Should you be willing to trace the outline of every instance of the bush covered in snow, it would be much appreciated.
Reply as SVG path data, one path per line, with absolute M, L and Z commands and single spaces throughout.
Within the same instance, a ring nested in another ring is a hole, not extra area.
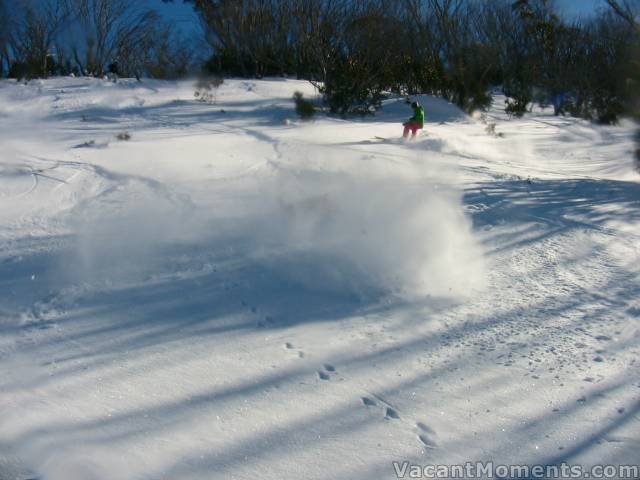
M 302 120 L 311 120 L 314 116 L 316 112 L 314 104 L 310 101 L 304 99 L 302 92 L 296 91 L 293 96 L 295 104 L 296 112 Z
M 211 104 L 215 103 L 217 95 L 217 90 L 224 82 L 224 78 L 220 76 L 214 75 L 212 76 L 202 77 L 197 80 L 195 87 L 194 97 L 199 101 Z

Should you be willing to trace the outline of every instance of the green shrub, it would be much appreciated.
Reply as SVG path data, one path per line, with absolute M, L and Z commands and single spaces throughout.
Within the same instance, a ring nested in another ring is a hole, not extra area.
M 220 76 L 215 75 L 213 76 L 201 77 L 196 81 L 194 96 L 197 101 L 213 104 L 217 101 L 217 90 L 224 82 L 224 78 Z
M 503 92 L 508 98 L 505 109 L 505 113 L 521 118 L 527 111 L 528 106 L 533 100 L 533 90 L 530 84 L 519 79 L 508 83 L 503 88 Z
M 301 120 L 306 121 L 311 120 L 314 116 L 316 112 L 315 105 L 311 102 L 303 98 L 303 94 L 297 90 L 293 96 L 294 99 L 296 112 L 301 119 Z
M 527 111 L 527 109 L 529 102 L 528 98 L 519 97 L 521 98 L 509 98 L 506 102 L 505 112 L 518 118 L 522 118 Z
M 603 95 L 595 98 L 595 105 L 596 115 L 598 123 L 605 125 L 610 125 L 617 124 L 620 116 L 624 114 L 625 110 L 625 106 L 621 100 L 617 98 L 607 98 Z
M 359 57 L 350 57 L 345 55 L 334 58 L 325 75 L 324 82 L 320 87 L 320 91 L 331 113 L 343 115 L 355 114 L 360 115 L 367 115 L 374 114 L 381 104 L 384 97 L 383 93 L 384 87 L 380 82 L 371 65 Z

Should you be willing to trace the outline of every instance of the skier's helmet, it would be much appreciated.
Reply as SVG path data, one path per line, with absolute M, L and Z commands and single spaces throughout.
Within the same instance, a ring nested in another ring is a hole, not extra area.
M 411 103 L 411 107 L 414 108 L 414 109 L 419 107 L 419 103 L 415 101 Z

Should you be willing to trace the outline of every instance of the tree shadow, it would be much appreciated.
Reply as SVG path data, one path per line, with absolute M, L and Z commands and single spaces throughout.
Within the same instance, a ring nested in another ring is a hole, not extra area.
M 640 222 L 640 183 L 610 180 L 586 179 L 550 180 L 513 180 L 485 183 L 467 190 L 464 196 L 464 202 L 470 212 L 475 230 L 482 230 L 486 227 L 492 228 L 498 224 L 501 219 L 509 219 L 509 227 L 526 224 L 544 224 L 543 232 L 539 232 L 539 228 L 530 227 L 531 232 L 536 231 L 535 235 L 526 235 L 526 231 L 502 234 L 503 239 L 492 238 L 493 243 L 500 245 L 492 251 L 497 253 L 505 249 L 514 249 L 574 230 L 595 231 L 609 235 L 617 235 L 608 225 L 617 222 Z
M 387 308 L 394 311 L 398 305 L 381 305 L 359 298 L 314 292 L 288 283 L 260 266 L 245 264 L 232 269 L 202 273 L 188 279 L 175 279 L 102 292 L 81 300 L 75 307 L 76 312 L 62 317 L 59 322 L 85 322 L 86 317 L 109 315 L 69 341 L 91 346 L 91 350 L 58 361 L 78 361 L 91 368 L 112 367 L 120 355 L 109 352 L 126 351 L 129 358 L 144 357 L 156 347 L 191 339 L 195 342 L 222 332 L 235 332 L 242 335 L 263 330 L 274 332 L 303 322 L 338 321 L 366 313 L 385 316 Z M 187 397 L 129 408 L 105 418 L 82 421 L 62 419 L 43 428 L 29 430 L 15 440 L 19 445 L 37 442 L 57 448 L 72 448 L 77 438 L 97 447 L 120 444 L 145 435 L 166 436 L 219 405 L 240 403 L 259 406 L 267 392 L 275 391 L 283 385 L 309 382 L 314 373 L 314 365 L 300 365 L 274 371 L 269 375 L 240 379 L 231 385 L 210 387 L 204 385 Z M 268 426 L 239 437 L 219 448 L 208 448 L 183 455 L 161 472 L 167 478 L 181 478 L 188 474 L 204 475 L 213 472 L 223 478 L 236 469 L 241 458 L 245 468 L 271 458 L 320 449 L 331 439 L 363 435 L 384 420 L 364 407 L 357 397 L 344 398 L 329 411 L 312 410 L 302 418 L 276 419 Z M 474 318 L 446 328 L 444 332 L 420 333 L 412 338 L 369 353 L 343 351 L 336 357 L 338 369 L 365 377 L 373 375 L 372 366 L 379 362 L 411 363 L 416 356 L 432 353 L 453 343 L 464 344 L 496 328 L 507 326 L 528 313 L 513 308 L 500 314 Z M 475 352 L 462 349 L 454 360 L 421 373 L 415 372 L 375 391 L 376 398 L 392 398 L 399 393 L 432 388 L 435 381 L 454 377 L 456 370 L 474 364 Z M 601 429 L 601 433 L 570 447 L 563 456 L 546 460 L 549 465 L 568 459 L 592 445 L 599 437 L 632 420 L 638 409 L 636 404 L 622 417 Z M 473 394 L 490 397 L 491 392 L 501 391 L 512 379 L 505 376 L 473 380 Z M 551 310 L 543 312 L 547 318 L 560 317 L 584 301 L 584 297 L 559 301 Z M 534 437 L 546 418 L 538 416 L 522 429 L 521 436 Z M 366 466 L 366 472 L 393 472 L 390 462 L 386 467 L 373 459 Z M 518 401 L 527 387 L 523 385 L 506 395 L 504 401 Z M 162 369 L 153 360 L 126 371 Z M 53 373 L 54 383 L 79 372 L 72 370 Z M 435 319 L 453 306 L 444 304 L 430 312 Z M 72 383 L 74 389 L 85 390 L 94 379 Z M 41 377 L 28 388 L 45 388 L 47 382 Z M 453 398 L 465 394 L 467 389 L 451 387 Z M 501 345 L 495 355 L 509 351 L 510 345 Z M 538 334 L 530 339 L 544 343 L 546 338 Z M 145 304 L 144 312 L 136 312 L 135 305 Z M 42 344 L 34 348 L 48 350 L 48 345 Z M 496 407 L 490 403 L 481 403 L 480 407 Z M 576 318 L 576 325 L 589 326 Z M 553 340 L 553 331 L 548 331 L 548 340 Z M 319 385 L 310 389 L 321 388 L 322 380 L 315 380 Z M 535 309 L 550 308 L 541 303 Z M 318 460 L 325 464 L 330 456 Z M 350 478 L 368 478 L 362 474 Z

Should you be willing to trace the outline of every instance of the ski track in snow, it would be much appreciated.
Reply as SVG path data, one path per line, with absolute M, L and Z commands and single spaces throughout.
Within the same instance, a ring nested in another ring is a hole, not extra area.
M 314 95 L 311 85 L 292 80 L 225 81 L 214 106 L 193 102 L 192 83 L 59 79 L 22 84 L 0 81 L 0 141 L 0 219 L 0 479 L 158 479 L 248 478 L 370 479 L 395 478 L 392 461 L 447 464 L 492 460 L 502 464 L 637 464 L 640 441 L 640 185 L 631 161 L 633 126 L 599 127 L 539 110 L 518 121 L 505 118 L 500 98 L 485 117 L 468 117 L 444 101 L 421 96 L 428 117 L 424 132 L 415 142 L 394 141 L 409 110 L 402 101 L 390 100 L 374 118 L 350 120 L 322 117 L 309 124 L 293 120 L 293 91 Z M 127 131 L 132 140 L 117 141 L 116 134 Z

